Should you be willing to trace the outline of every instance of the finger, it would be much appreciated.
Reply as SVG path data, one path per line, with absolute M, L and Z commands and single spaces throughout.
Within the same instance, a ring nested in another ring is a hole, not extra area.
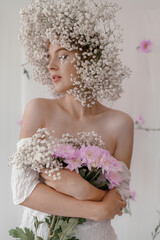
M 46 185 L 52 187 L 52 185 L 50 181 L 44 180 L 46 181 L 44 181 Z
M 123 201 L 123 207 L 124 209 L 127 205 L 126 201 Z
M 116 195 L 119 200 L 123 201 L 120 194 L 117 192 L 116 191 Z
M 46 174 L 45 171 L 49 169 L 44 168 L 42 170 L 41 168 L 41 173 Z
M 117 215 L 121 216 L 122 215 L 122 211 L 120 211 Z
M 44 174 L 40 174 L 41 177 L 46 180 L 50 180 L 51 177 L 47 176 L 49 175 Z

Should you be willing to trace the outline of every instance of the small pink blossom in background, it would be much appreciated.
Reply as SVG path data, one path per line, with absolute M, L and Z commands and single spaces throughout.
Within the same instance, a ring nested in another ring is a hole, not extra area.
M 134 191 L 131 187 L 130 189 L 130 197 L 134 202 L 136 199 L 136 194 L 135 189 Z
M 24 119 L 20 118 L 17 122 L 17 125 L 21 126 L 22 124 L 22 120 Z
M 152 42 L 149 40 L 143 40 L 140 44 L 140 51 L 145 53 L 150 52 L 150 49 L 152 45 Z
M 138 115 L 136 118 L 136 123 L 143 124 L 145 122 L 143 118 L 141 117 L 143 116 Z
M 157 212 L 160 213 L 160 206 L 157 208 Z

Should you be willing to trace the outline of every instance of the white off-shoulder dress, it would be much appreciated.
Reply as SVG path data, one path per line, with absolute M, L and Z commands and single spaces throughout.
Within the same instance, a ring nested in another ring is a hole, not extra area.
M 40 181 L 38 172 L 36 172 L 29 167 L 23 174 L 21 171 L 17 170 L 16 166 L 12 166 L 11 184 L 13 196 L 13 202 L 16 206 L 21 203 L 31 194 L 33 190 Z M 110 220 L 105 220 L 97 222 L 89 219 L 87 219 L 85 223 L 76 226 L 76 232 L 77 230 L 76 237 L 80 240 L 117 240 L 118 238 L 112 226 Z M 34 233 L 34 220 L 33 216 L 37 216 L 39 221 L 42 221 L 50 214 L 41 212 L 25 207 L 23 207 L 24 209 L 21 225 L 18 227 L 24 228 L 26 227 L 32 229 Z M 129 186 L 131 174 L 125 163 L 122 163 L 123 170 L 124 171 L 120 173 L 122 180 L 121 184 L 117 188 L 117 190 L 121 196 L 123 200 L 129 198 L 130 193 Z M 39 225 L 38 232 L 38 236 L 42 237 L 45 240 L 47 239 L 48 232 L 48 228 L 46 223 Z M 31 138 L 24 138 L 17 142 L 17 150 L 27 141 Z

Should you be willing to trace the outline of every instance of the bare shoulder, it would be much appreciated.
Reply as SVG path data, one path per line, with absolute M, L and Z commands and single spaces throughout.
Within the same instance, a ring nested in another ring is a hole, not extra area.
M 123 127 L 123 129 L 126 128 L 133 128 L 134 124 L 134 122 L 131 116 L 128 114 L 122 111 L 109 108 L 107 108 L 105 112 L 105 117 L 103 118 L 104 122 L 106 122 L 110 129 L 116 133 L 117 131 L 117 133 L 122 130 Z
M 25 108 L 23 116 L 22 124 L 20 134 L 20 139 L 23 138 L 30 137 L 40 128 L 44 127 L 44 119 L 45 113 L 47 110 L 48 103 L 48 99 L 42 98 L 35 98 L 28 102 Z
M 111 121 L 113 132 L 115 136 L 116 140 L 116 148 L 114 153 L 114 157 L 121 161 L 122 161 L 126 164 L 129 169 L 130 167 L 131 160 L 133 148 L 134 132 L 134 121 L 130 115 L 124 112 L 117 110 L 112 110 L 111 113 L 111 117 L 112 121 Z

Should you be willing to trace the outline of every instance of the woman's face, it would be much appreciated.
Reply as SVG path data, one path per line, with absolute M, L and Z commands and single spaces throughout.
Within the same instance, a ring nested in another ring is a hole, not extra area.
M 74 50 L 73 51 L 69 51 L 61 46 L 62 45 L 56 45 L 49 43 L 48 51 L 48 55 L 49 63 L 48 67 L 52 81 L 54 85 L 56 91 L 59 92 L 65 93 L 68 90 L 74 87 L 72 81 L 70 80 L 71 76 L 73 80 L 76 77 L 77 80 L 80 80 L 77 74 L 77 71 L 75 67 L 74 66 L 78 59 L 76 58 L 75 53 L 78 53 L 78 51 Z M 59 75 L 61 78 L 54 79 L 54 75 Z M 75 61 L 73 63 L 72 61 L 75 57 Z

